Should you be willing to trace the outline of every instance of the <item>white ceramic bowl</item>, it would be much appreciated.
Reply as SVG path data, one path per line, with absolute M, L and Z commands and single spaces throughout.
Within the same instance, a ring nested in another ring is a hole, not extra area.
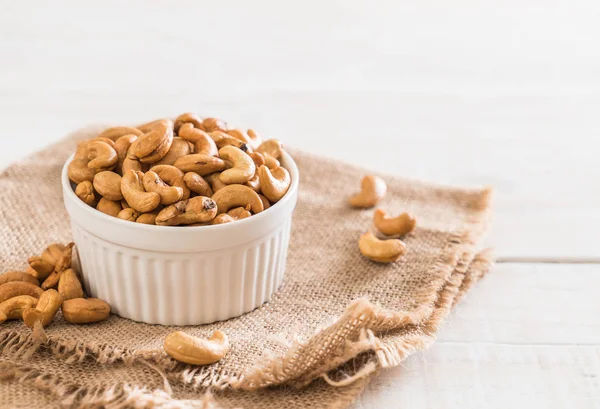
M 75 194 L 67 175 L 67 168 L 72 156 L 66 162 L 62 172 L 62 182 L 65 207 L 70 217 L 73 235 L 80 261 L 85 289 L 90 296 L 105 300 L 110 304 L 113 312 L 123 317 L 152 324 L 177 325 L 194 325 L 229 319 L 250 311 L 269 300 L 282 281 L 284 273 L 293 211 L 297 202 L 299 175 L 295 162 L 285 153 L 281 163 L 290 173 L 292 182 L 288 192 L 279 202 L 257 215 L 228 224 L 195 227 L 159 226 L 134 223 L 106 215 L 83 203 Z

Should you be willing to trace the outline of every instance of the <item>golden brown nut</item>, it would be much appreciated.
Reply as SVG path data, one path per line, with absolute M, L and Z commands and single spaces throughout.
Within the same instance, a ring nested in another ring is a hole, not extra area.
M 207 132 L 220 131 L 225 132 L 228 128 L 228 127 L 227 123 L 219 119 L 215 118 L 205 118 L 202 122 L 202 126 L 203 130 Z
M 194 145 L 194 153 L 199 154 L 203 154 L 209 156 L 216 156 L 218 153 L 218 149 L 213 139 L 205 132 L 200 129 L 194 128 L 190 122 L 182 125 L 179 131 L 180 137 Z
M 201 196 L 212 197 L 213 192 L 210 186 L 206 180 L 201 176 L 194 172 L 186 172 L 183 179 L 189 190 Z
M 212 220 L 211 225 L 222 224 L 230 223 L 235 221 L 233 217 L 232 217 L 226 213 L 223 213 L 218 215 Z
M 103 197 L 97 203 L 96 209 L 101 212 L 111 216 L 116 217 L 122 209 L 121 206 L 120 201 L 112 201 Z
M 61 275 L 58 284 L 58 291 L 62 297 L 62 301 L 68 300 L 74 298 L 83 298 L 84 296 L 83 290 L 77 274 L 73 269 L 69 268 L 64 271 Z
M 279 167 L 271 171 L 267 166 L 264 165 L 259 168 L 258 172 L 262 194 L 272 202 L 277 202 L 283 197 L 288 190 L 291 184 L 291 178 L 288 171 L 284 167 Z
M 136 220 L 137 223 L 153 225 L 157 224 L 155 222 L 157 216 L 159 212 L 157 211 L 153 211 L 155 212 L 152 212 L 140 214 Z
M 212 173 L 224 170 L 226 166 L 225 162 L 219 158 L 202 154 L 192 154 L 178 159 L 173 165 L 184 172 L 195 172 L 202 176 Z
M 160 179 L 170 186 L 177 187 L 181 189 L 183 193 L 181 200 L 185 200 L 189 199 L 191 193 L 184 180 L 184 172 L 173 166 L 169 165 L 155 165 L 149 170 L 156 173 Z
M 251 157 L 241 150 L 233 146 L 225 146 L 219 150 L 219 156 L 224 160 L 228 161 L 232 166 L 231 168 L 223 171 L 219 177 L 222 182 L 226 184 L 242 184 L 254 177 L 256 170 L 255 165 Z
M 178 158 L 188 155 L 192 153 L 192 145 L 187 141 L 179 137 L 174 137 L 170 148 L 166 155 L 154 165 L 173 165 Z
M 396 261 L 404 254 L 406 247 L 404 243 L 400 240 L 394 239 L 384 240 L 380 240 L 371 233 L 367 232 L 360 237 L 359 244 L 359 248 L 362 254 L 373 261 L 384 263 L 390 263 Z
M 235 220 L 239 220 L 247 218 L 251 216 L 252 214 L 247 210 L 243 207 L 238 207 L 230 210 L 226 213 L 230 216 Z
M 279 140 L 275 139 L 270 139 L 264 142 L 255 150 L 264 155 L 268 155 L 278 160 L 282 155 L 283 149 L 283 145 Z
M 131 146 L 139 136 L 133 134 L 126 134 L 118 138 L 115 143 L 115 151 L 117 152 L 118 158 L 117 165 L 115 171 L 121 175 L 122 175 L 123 171 L 123 164 L 127 157 L 128 151 Z M 141 131 L 136 129 L 139 133 L 141 136 Z M 131 167 L 131 163 L 127 165 Z
M 134 209 L 132 208 L 125 208 L 118 213 L 117 218 L 124 220 L 129 221 L 135 222 L 140 215 L 140 213 Z
M 38 279 L 45 279 L 54 269 L 54 265 L 39 256 L 33 256 L 28 259 L 29 269 L 26 271 L 33 276 Z
M 0 275 L 0 285 L 7 283 L 7 282 L 20 281 L 28 282 L 37 286 L 39 286 L 39 280 L 31 274 L 25 272 L 15 271 L 10 271 Z
M 381 209 L 376 209 L 374 213 L 373 221 L 376 228 L 382 233 L 389 236 L 398 235 L 402 236 L 411 232 L 415 228 L 416 220 L 413 216 L 407 213 L 403 213 L 395 218 L 386 218 L 386 213 Z
M 93 185 L 94 189 L 102 196 L 106 199 L 113 201 L 119 201 L 123 199 L 123 196 L 121 192 L 121 176 L 114 172 L 110 171 L 103 171 L 98 173 L 94 176 Z
M 109 128 L 104 131 L 97 136 L 97 138 L 107 138 L 116 141 L 123 136 L 132 134 L 136 136 L 141 136 L 143 133 L 136 128 L 128 127 L 124 127 L 115 127 Z
M 36 285 L 29 282 L 23 281 L 11 281 L 0 285 L 0 303 L 5 301 L 11 298 L 16 297 L 22 295 L 28 295 L 37 298 L 39 298 L 43 291 L 40 287 Z
M 161 179 L 157 173 L 151 170 L 145 173 L 143 177 L 143 182 L 146 192 L 156 192 L 160 197 L 160 203 L 164 205 L 169 205 L 182 200 L 183 194 L 183 189 L 175 186 L 170 186 Z
M 260 213 L 263 209 L 263 204 L 257 193 L 250 188 L 244 185 L 232 184 L 233 185 L 228 185 L 214 193 L 212 197 L 216 203 L 218 208 L 218 214 L 226 212 L 235 207 L 244 207 L 249 206 L 249 209 L 255 214 Z
M 195 365 L 204 365 L 214 363 L 223 358 L 227 353 L 229 349 L 229 344 L 227 336 L 222 332 L 217 329 L 209 339 L 203 339 L 189 335 L 181 331 L 173 332 L 166 337 L 163 347 L 166 353 L 176 360 L 185 363 Z
M 370 175 L 364 177 L 361 182 L 361 191 L 349 198 L 349 204 L 354 207 L 363 208 L 369 208 L 374 206 L 381 201 L 385 194 L 387 189 L 385 182 L 380 177 Z
M 88 168 L 98 171 L 114 168 L 118 161 L 118 156 L 114 148 L 107 143 L 99 140 L 92 140 L 87 143 L 88 158 L 89 162 L 87 164 Z
M 0 324 L 7 320 L 21 319 L 24 311 L 30 308 L 35 307 L 39 299 L 28 295 L 21 295 L 19 296 L 13 297 L 5 301 L 0 303 Z
M 192 113 L 184 113 L 177 117 L 174 124 L 174 129 L 177 133 L 184 124 L 189 123 L 194 127 L 199 129 L 203 129 L 202 120 L 196 114 Z
M 94 323 L 108 318 L 110 314 L 110 305 L 104 301 L 96 298 L 90 298 L 86 299 L 80 298 L 75 298 L 62 302 L 62 310 L 64 319 L 69 323 L 80 324 Z
M 80 183 L 76 186 L 75 193 L 79 199 L 80 199 L 85 203 L 90 206 L 94 207 L 96 202 L 93 186 L 92 182 L 86 180 Z
M 197 196 L 188 200 L 179 202 L 165 208 L 159 213 L 155 221 L 157 225 L 170 226 L 207 222 L 212 221 L 215 217 L 217 213 L 217 207 L 215 202 L 210 198 L 201 196 Z
M 131 207 L 139 212 L 144 213 L 149 212 L 157 208 L 160 203 L 161 199 L 159 194 L 155 192 L 146 192 L 143 185 L 143 173 L 131 170 L 123 175 L 121 183 L 121 190 L 124 197 L 127 202 Z M 117 217 L 118 212 L 113 216 Z
M 22 317 L 24 322 L 28 327 L 33 328 L 36 322 L 40 322 L 43 327 L 47 326 L 51 322 L 62 303 L 62 296 L 55 289 L 50 289 L 43 292 L 40 297 L 35 307 L 36 308 L 29 308 L 23 311 Z
M 132 159 L 137 159 L 143 163 L 155 163 L 164 157 L 168 152 L 171 146 L 173 138 L 173 122 L 167 119 L 164 119 L 145 124 L 138 127 L 144 134 L 137 139 L 130 147 L 128 154 Z

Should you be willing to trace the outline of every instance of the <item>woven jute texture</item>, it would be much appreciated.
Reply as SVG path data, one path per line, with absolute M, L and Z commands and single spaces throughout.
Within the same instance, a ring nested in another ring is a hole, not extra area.
M 137 323 L 114 316 L 99 324 L 80 326 L 66 324 L 59 313 L 49 327 L 32 331 L 17 321 L 0 325 L 0 387 L 0 407 L 94 406 L 121 407 L 233 407 L 256 408 L 347 407 L 380 369 L 398 365 L 409 353 L 426 348 L 452 307 L 490 267 L 491 257 L 488 251 L 477 253 L 477 245 L 488 226 L 490 211 L 490 191 L 444 187 L 382 175 L 388 185 L 388 194 L 379 205 L 393 215 L 407 210 L 417 216 L 417 227 L 405 240 L 408 250 L 398 263 L 384 265 L 373 263 L 360 255 L 357 244 L 359 235 L 370 228 L 372 211 L 349 209 L 345 199 L 357 190 L 365 169 L 291 150 L 301 172 L 299 202 L 295 211 L 284 283 L 269 303 L 243 316 L 223 322 L 195 327 L 170 327 Z M 0 215 L 1 265 L 3 270 L 24 270 L 27 257 L 40 253 L 51 242 L 70 242 L 69 220 L 61 202 L 60 169 L 79 139 L 91 138 L 101 128 L 91 128 L 75 133 L 62 142 L 10 167 L 0 175 Z M 228 334 L 232 348 L 220 363 L 199 368 L 177 363 L 165 355 L 161 346 L 166 334 L 179 329 L 206 338 L 217 328 Z

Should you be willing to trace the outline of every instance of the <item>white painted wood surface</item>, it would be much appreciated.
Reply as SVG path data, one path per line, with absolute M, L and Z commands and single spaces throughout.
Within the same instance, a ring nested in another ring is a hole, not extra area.
M 254 127 L 293 146 L 396 174 L 452 184 L 493 185 L 497 189 L 495 226 L 488 240 L 503 261 L 525 261 L 529 264 L 499 264 L 453 314 L 432 349 L 407 360 L 404 367 L 382 373 L 357 404 L 356 408 L 413 407 L 417 408 L 600 407 L 600 303 L 594 295 L 600 284 L 600 265 L 578 262 L 600 262 L 600 182 L 599 145 L 600 79 L 600 2 L 515 0 L 486 2 L 433 0 L 426 2 L 379 1 L 233 2 L 184 1 L 14 2 L 0 0 L 0 167 L 43 147 L 75 128 L 94 122 L 131 123 L 190 110 L 226 117 L 231 122 Z M 549 260 L 574 263 L 554 265 Z

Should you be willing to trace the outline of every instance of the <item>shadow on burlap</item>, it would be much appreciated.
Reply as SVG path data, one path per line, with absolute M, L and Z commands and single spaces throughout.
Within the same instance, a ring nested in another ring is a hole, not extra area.
M 68 406 L 88 406 L 94 403 L 121 407 L 153 405 L 168 407 L 197 406 L 202 403 L 175 399 L 200 399 L 208 390 L 223 407 L 347 407 L 379 369 L 398 365 L 410 353 L 427 347 L 452 305 L 489 269 L 490 257 L 487 252 L 475 256 L 475 247 L 488 227 L 490 190 L 451 188 L 385 176 L 389 191 L 380 206 L 392 214 L 410 210 L 418 219 L 418 227 L 406 238 L 407 252 L 399 262 L 383 266 L 364 259 L 357 250 L 357 238 L 370 227 L 372 211 L 348 209 L 345 199 L 356 190 L 366 170 L 292 150 L 301 172 L 299 203 L 295 211 L 285 281 L 270 303 L 237 319 L 203 326 L 185 327 L 185 332 L 206 337 L 218 328 L 229 335 L 232 348 L 224 360 L 212 366 L 196 368 L 176 363 L 161 351 L 165 335 L 180 328 L 141 324 L 114 316 L 100 324 L 85 326 L 67 325 L 59 314 L 48 328 L 33 333 L 17 321 L 0 326 L 1 373 L 9 382 L 0 383 L 2 402 L 21 403 L 35 408 L 40 387 Z M 68 219 L 63 208 L 59 176 L 63 162 L 76 145 L 75 140 L 91 136 L 98 130 L 90 128 L 7 169 L 0 177 L 0 213 L 5 221 L 0 228 L 0 238 L 5 245 L 0 252 L 4 270 L 23 269 L 28 256 L 40 253 L 47 243 L 70 240 Z

